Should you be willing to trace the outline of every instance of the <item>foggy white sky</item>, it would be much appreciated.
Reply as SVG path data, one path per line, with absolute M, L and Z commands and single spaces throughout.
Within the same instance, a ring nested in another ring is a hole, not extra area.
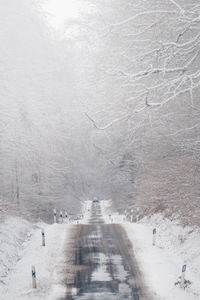
M 79 17 L 82 4 L 83 3 L 79 0 L 46 0 L 43 5 L 43 9 L 49 14 L 47 19 L 50 25 L 59 30 L 62 30 L 64 26 L 65 21 L 69 20 L 70 19 L 75 19 Z

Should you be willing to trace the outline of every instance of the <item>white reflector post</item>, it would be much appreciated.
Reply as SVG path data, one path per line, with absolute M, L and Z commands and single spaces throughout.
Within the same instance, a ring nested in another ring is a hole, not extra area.
M 186 267 L 186 263 L 185 261 L 182 267 L 181 280 L 181 288 L 184 288 L 185 279 Z
M 63 223 L 63 214 L 61 210 L 60 213 L 60 223 Z
M 42 238 L 42 246 L 45 246 L 45 234 L 44 229 L 41 230 Z
M 36 267 L 32 266 L 32 286 L 35 290 L 36 286 L 36 273 L 35 268 Z
M 152 245 L 155 246 L 156 242 L 156 228 L 154 228 L 153 231 L 153 238 Z
M 54 219 L 54 223 L 56 223 L 56 209 L 54 209 L 53 214 Z

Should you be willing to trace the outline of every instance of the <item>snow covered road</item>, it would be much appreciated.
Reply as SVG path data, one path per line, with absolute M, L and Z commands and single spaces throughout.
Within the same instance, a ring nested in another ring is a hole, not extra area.
M 74 247 L 75 256 L 74 269 L 77 270 L 73 284 L 67 286 L 68 294 L 66 299 L 87 300 L 91 300 L 104 299 L 108 300 L 115 299 L 131 299 L 136 300 L 148 299 L 153 300 L 155 298 L 146 285 L 144 281 L 138 265 L 136 259 L 133 254 L 131 245 L 123 228 L 120 224 L 108 224 L 104 223 L 101 214 L 100 204 L 94 204 L 93 203 L 91 217 L 88 225 L 77 225 L 77 230 L 75 248 Z

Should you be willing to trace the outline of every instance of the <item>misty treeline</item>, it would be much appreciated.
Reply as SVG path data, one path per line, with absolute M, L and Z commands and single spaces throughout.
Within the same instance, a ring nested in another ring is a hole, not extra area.
M 199 128 L 200 109 L 199 98 L 200 68 L 200 5 L 195 0 L 138 0 L 134 1 L 118 0 L 84 0 L 79 19 L 66 20 L 65 28 L 59 33 L 47 26 L 47 17 L 40 6 L 35 7 L 33 1 L 8 1 L 0 2 L 1 26 L 1 37 L 0 56 L 1 60 L 0 155 L 0 188 L 2 205 L 43 211 L 56 205 L 68 208 L 74 211 L 81 206 L 81 201 L 94 196 L 111 198 L 118 209 L 140 207 L 141 214 L 164 210 L 168 216 L 175 212 L 183 217 L 185 221 L 198 222 L 200 210 L 199 199 L 200 186 L 199 181 L 199 153 L 200 149 Z
M 70 203 L 78 202 L 80 208 L 80 201 L 79 197 L 84 191 L 84 177 L 82 173 L 84 159 L 82 155 L 83 149 L 82 143 L 84 128 L 79 125 L 79 117 L 78 102 L 76 102 L 76 80 L 74 76 L 76 72 L 75 55 L 68 44 L 57 39 L 52 30 L 46 26 L 44 22 L 46 17 L 42 12 L 41 7 L 35 7 L 34 1 L 17 1 L 8 0 L 0 2 L 0 9 L 1 29 L 0 33 L 1 41 L 0 45 L 1 79 L 0 93 L 1 97 L 0 106 L 0 193 L 2 209 L 29 211 L 33 211 L 35 215 L 51 214 L 54 207 L 68 209 Z

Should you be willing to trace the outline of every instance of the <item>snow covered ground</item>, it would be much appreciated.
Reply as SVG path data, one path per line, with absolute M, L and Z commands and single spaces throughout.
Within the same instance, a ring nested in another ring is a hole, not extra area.
M 32 224 L 20 218 L 8 217 L 0 227 L 0 251 L 1 255 L 0 260 L 0 299 L 10 300 L 43 299 L 55 300 L 65 296 L 66 290 L 65 282 L 63 280 L 65 277 L 65 266 L 67 262 L 66 254 L 68 247 L 67 243 L 73 225 L 77 223 L 84 223 L 86 224 L 91 212 L 90 209 L 91 201 L 87 201 L 84 206 L 84 218 L 81 220 L 70 221 L 64 220 L 63 223 L 58 223 L 50 225 L 43 223 Z M 31 269 L 35 265 L 37 281 L 37 289 L 32 289 L 32 284 Z M 44 228 L 46 246 L 42 247 L 42 240 L 41 229 Z
M 70 237 L 70 232 L 74 223 L 78 223 L 87 224 L 89 218 L 91 213 L 91 201 L 88 201 L 83 208 L 84 216 L 83 220 L 51 225 L 42 223 L 38 224 L 33 224 L 19 218 L 7 218 L 0 226 L 0 239 L 1 243 L 0 248 L 0 298 L 5 300 L 46 299 L 57 299 L 65 295 L 66 289 L 65 282 L 63 281 L 66 261 L 67 242 Z M 110 201 L 102 201 L 101 204 L 103 217 L 106 223 L 117 223 L 122 224 L 133 246 L 134 253 L 137 258 L 146 279 L 147 284 L 158 295 L 158 299 L 167 300 L 195 300 L 200 299 L 200 259 L 199 255 L 200 243 L 200 232 L 199 228 L 186 227 L 184 229 L 177 221 L 166 219 L 160 214 L 144 218 L 136 223 L 131 223 L 125 220 L 125 216 L 110 211 Z M 181 289 L 179 285 L 174 285 L 180 278 L 182 266 L 185 261 L 187 265 L 186 274 L 186 280 L 191 281 L 186 289 Z M 36 268 L 37 282 L 37 290 L 32 289 L 31 267 L 33 264 Z M 46 246 L 42 248 L 41 228 L 45 228 Z M 152 232 L 153 228 L 157 228 L 156 241 L 156 245 L 152 247 Z
M 18 261 L 16 264 L 13 260 L 12 270 L 8 273 L 3 285 L 1 285 L 0 290 L 3 299 L 9 300 L 18 299 L 55 299 L 55 295 L 57 297 L 65 295 L 65 286 L 61 286 L 59 282 L 62 282 L 62 275 L 65 263 L 65 249 L 64 244 L 70 232 L 71 224 L 56 224 L 50 225 L 42 224 L 38 224 L 32 235 L 28 240 L 24 242 L 23 249 L 19 252 Z M 33 264 L 36 268 L 37 284 L 37 289 L 33 291 L 32 287 L 31 268 Z M 46 246 L 42 248 L 41 228 L 44 228 L 46 237 Z M 15 247 L 9 251 L 15 253 Z M 17 219 L 16 227 L 18 227 L 19 221 Z M 6 258 L 6 251 L 4 255 Z
M 122 224 L 132 244 L 134 253 L 139 262 L 147 283 L 151 288 L 157 294 L 159 299 L 168 300 L 195 300 L 200 299 L 200 258 L 199 254 L 200 244 L 200 229 L 198 228 L 187 227 L 183 228 L 178 222 L 163 218 L 162 214 L 158 214 L 148 218 L 147 217 L 136 223 L 132 223 L 125 221 L 125 216 L 111 213 L 109 208 L 110 203 L 105 201 L 101 203 L 104 214 L 104 218 L 107 223 L 113 222 Z M 191 282 L 186 289 L 181 289 L 179 285 L 174 284 L 179 281 L 184 261 L 187 266 L 185 279 Z M 152 232 L 155 227 L 157 231 L 156 238 L 156 245 L 152 247 Z
M 35 228 L 34 225 L 32 229 L 30 223 L 22 219 L 18 218 L 10 217 L 5 219 L 0 225 L 0 290 L 5 284 L 7 277 L 15 264 L 19 261 L 21 256 L 23 256 L 23 250 L 30 239 Z

